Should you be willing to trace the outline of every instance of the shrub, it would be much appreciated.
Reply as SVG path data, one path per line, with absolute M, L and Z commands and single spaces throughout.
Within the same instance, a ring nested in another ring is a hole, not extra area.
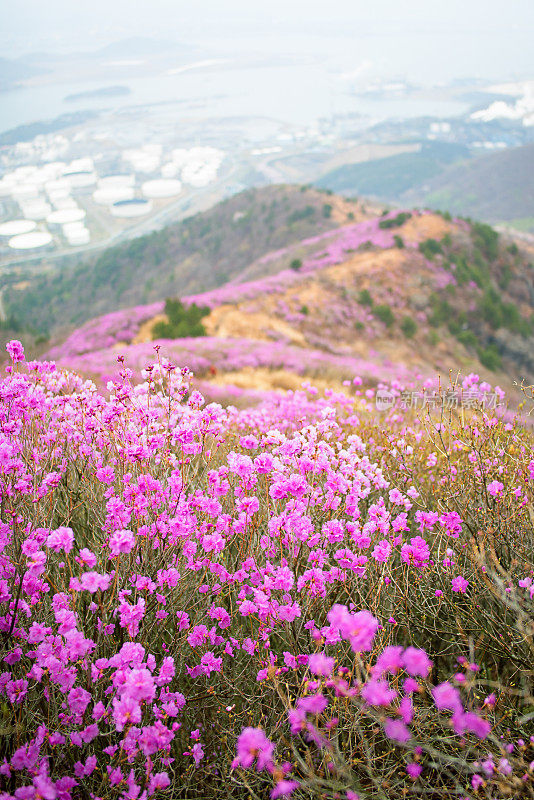
M 381 229 L 389 229 L 402 226 L 407 220 L 411 218 L 412 214 L 408 212 L 401 212 L 394 217 L 388 219 L 384 219 L 380 220 L 378 224 Z
M 399 235 L 395 234 L 397 235 L 394 235 L 394 242 L 396 247 L 400 249 L 404 248 L 405 244 L 403 238 Z
M 511 302 L 503 302 L 502 298 L 494 286 L 490 286 L 485 292 L 479 303 L 479 310 L 484 320 L 494 329 L 504 327 L 513 332 L 521 335 L 527 338 L 532 332 L 532 326 L 531 321 L 524 318 L 515 304 Z
M 509 264 L 505 264 L 502 268 L 501 273 L 498 279 L 498 284 L 501 289 L 505 290 L 508 288 L 512 275 L 511 268 Z
M 194 303 L 188 306 L 183 305 L 181 300 L 168 298 L 165 302 L 165 313 L 168 319 L 168 322 L 161 321 L 156 323 L 152 330 L 152 339 L 173 339 L 206 336 L 205 326 L 201 323 L 201 319 L 210 313 L 209 307 L 198 306 Z
M 364 289 L 359 292 L 358 298 L 358 302 L 362 305 L 373 307 L 373 301 L 370 293 L 368 289 Z
M 330 218 L 332 214 L 333 206 L 330 204 L 324 204 L 322 208 L 322 214 L 324 218 Z
M 378 319 L 379 319 L 389 328 L 393 325 L 394 321 L 394 316 L 393 312 L 391 308 L 388 304 L 380 304 L 373 307 L 373 312 Z
M 316 211 L 315 207 L 311 205 L 307 205 L 302 209 L 297 209 L 288 215 L 287 221 L 288 225 L 291 225 L 298 222 L 308 220 L 316 216 Z
M 478 344 L 478 339 L 474 332 L 468 329 L 462 329 L 456 334 L 458 341 L 466 347 L 476 347 Z
M 475 246 L 481 250 L 490 261 L 494 261 L 498 257 L 499 249 L 499 235 L 490 225 L 478 222 L 472 223 L 472 236 Z
M 294 271 L 298 271 L 302 268 L 302 263 L 301 259 L 297 258 L 294 258 L 290 263 L 290 268 Z
M 419 244 L 419 251 L 429 260 L 433 260 L 437 254 L 443 253 L 442 245 L 436 240 L 432 238 L 429 238 Z
M 431 294 L 430 301 L 432 309 L 432 313 L 429 318 L 429 324 L 434 327 L 438 327 L 443 324 L 451 320 L 454 316 L 453 310 L 449 302 L 445 299 L 440 297 L 436 294 Z
M 416 322 L 412 317 L 408 316 L 403 316 L 400 326 L 402 331 L 407 338 L 412 338 L 417 331 L 418 326 Z
M 479 360 L 486 368 L 492 371 L 498 370 L 501 366 L 502 361 L 501 356 L 496 346 L 492 344 L 484 349 L 480 348 L 478 351 Z

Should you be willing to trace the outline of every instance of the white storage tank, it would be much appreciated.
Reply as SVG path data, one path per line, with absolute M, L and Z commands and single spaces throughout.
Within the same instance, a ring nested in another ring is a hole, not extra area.
M 24 203 L 21 207 L 25 218 L 29 220 L 45 220 L 52 211 L 51 205 L 47 202 L 41 199 L 34 200 Z
M 82 220 L 86 215 L 85 210 L 77 207 L 73 208 L 57 209 L 47 216 L 47 223 L 52 224 L 62 225 L 66 223 Z
M 172 150 L 171 158 L 175 165 L 179 168 L 183 167 L 187 162 L 189 155 L 189 151 L 184 148 L 176 148 Z
M 63 233 L 67 236 L 73 231 L 79 230 L 85 227 L 84 222 L 82 220 L 66 223 L 62 227 Z
M 71 207 L 76 205 L 76 203 L 72 197 L 70 196 L 68 192 L 61 190 L 57 190 L 48 194 L 49 199 L 55 208 Z
M 68 180 L 72 188 L 82 188 L 92 186 L 96 184 L 97 178 L 95 173 L 91 171 L 85 171 L 81 170 L 79 171 L 68 171 L 64 173 L 64 177 Z
M 12 197 L 16 200 L 38 199 L 39 193 L 39 188 L 35 184 L 27 183 L 18 183 L 13 186 L 11 192 Z
M 34 231 L 17 235 L 16 235 L 9 240 L 8 244 L 10 248 L 17 250 L 27 250 L 38 249 L 48 246 L 52 241 L 52 237 L 50 233 L 45 231 Z
M 124 200 L 129 200 L 134 198 L 135 191 L 133 186 L 117 184 L 116 185 L 110 184 L 96 189 L 93 193 L 92 198 L 95 203 L 102 205 L 110 206 L 117 202 Z
M 135 175 L 128 173 L 118 173 L 101 177 L 98 182 L 98 188 L 104 188 L 120 186 L 134 186 L 135 182 Z
M 138 217 L 148 214 L 152 209 L 152 201 L 140 198 L 133 198 L 135 199 L 119 200 L 113 204 L 110 209 L 113 216 L 120 218 L 127 218 Z
M 172 161 L 170 161 L 162 165 L 161 170 L 161 174 L 163 178 L 175 178 L 179 171 L 178 165 Z
M 86 227 L 82 226 L 82 227 L 75 229 L 71 230 L 66 236 L 68 243 L 72 246 L 81 246 L 90 243 L 90 232 Z
M 71 189 L 71 185 L 69 181 L 65 178 L 61 178 L 56 180 L 57 179 L 50 180 L 45 183 L 45 190 L 50 197 L 50 193 L 55 193 L 61 191 L 69 194 Z
M 29 219 L 16 219 L 0 224 L 0 236 L 10 237 L 31 232 L 36 228 L 36 222 Z
M 182 185 L 180 181 L 175 179 L 169 179 L 162 178 L 148 181 L 142 184 L 142 192 L 145 197 L 150 198 L 167 198 L 176 196 L 180 194 L 182 189 Z
M 94 172 L 94 160 L 90 157 L 82 157 L 72 160 L 70 163 L 65 169 L 65 173 L 68 172 L 76 172 L 80 171 L 87 172 Z

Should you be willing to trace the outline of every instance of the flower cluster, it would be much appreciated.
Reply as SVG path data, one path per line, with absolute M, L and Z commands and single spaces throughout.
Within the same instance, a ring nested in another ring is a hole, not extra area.
M 25 362 L 21 344 L 10 343 L 11 366 L 0 383 L 0 710 L 5 735 L 0 756 L 0 798 L 150 798 L 169 790 L 169 796 L 218 797 L 228 789 L 238 798 L 248 797 L 251 781 L 258 796 L 319 795 L 327 788 L 350 797 L 371 795 L 374 786 L 401 770 L 388 796 L 403 798 L 417 780 L 419 794 L 448 798 L 458 785 L 532 791 L 532 744 L 524 727 L 533 701 L 528 692 L 534 566 L 530 512 L 533 500 L 532 437 L 527 431 L 474 408 L 466 421 L 452 419 L 432 432 L 413 417 L 377 418 L 365 393 L 320 392 L 311 386 L 242 410 L 210 403 L 190 387 L 190 372 L 161 359 L 145 367 L 139 383 L 125 367 L 102 395 L 93 384 L 48 362 Z

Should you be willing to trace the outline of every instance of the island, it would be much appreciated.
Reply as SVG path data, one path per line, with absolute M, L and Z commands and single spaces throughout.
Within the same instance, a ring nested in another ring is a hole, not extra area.
M 116 86 L 102 87 L 97 89 L 84 91 L 67 95 L 64 99 L 65 102 L 74 102 L 82 100 L 97 98 L 114 97 L 127 95 L 131 93 L 131 89 L 126 86 L 118 85 Z

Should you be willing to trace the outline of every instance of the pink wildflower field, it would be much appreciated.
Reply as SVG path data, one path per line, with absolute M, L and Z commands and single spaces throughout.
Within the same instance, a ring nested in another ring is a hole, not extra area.
M 240 409 L 207 402 L 192 384 L 185 351 L 175 365 L 147 352 L 142 376 L 118 365 L 105 395 L 91 382 L 50 362 L 27 362 L 19 342 L 8 343 L 10 362 L 0 382 L 0 800 L 197 798 L 410 799 L 534 798 L 534 698 L 532 694 L 534 565 L 534 441 L 530 428 L 473 400 L 469 408 L 375 411 L 373 391 L 320 392 L 312 386 L 263 398 L 255 407 Z

